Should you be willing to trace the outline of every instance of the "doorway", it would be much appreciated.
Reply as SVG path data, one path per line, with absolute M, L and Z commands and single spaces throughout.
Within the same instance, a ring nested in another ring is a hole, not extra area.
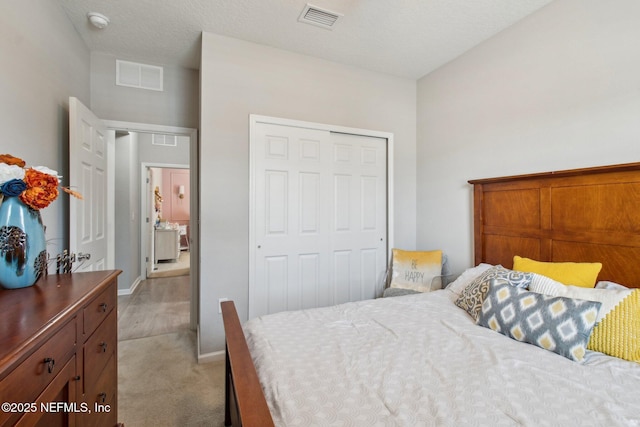
M 189 210 L 192 214 L 190 224 L 190 275 L 185 277 L 187 292 L 190 296 L 187 302 L 188 307 L 189 329 L 197 331 L 199 315 L 199 223 L 196 216 L 199 212 L 198 183 L 198 142 L 196 129 L 169 126 L 102 120 L 74 97 L 70 97 L 69 132 L 70 136 L 69 179 L 86 198 L 82 205 L 70 203 L 69 225 L 71 254 L 83 252 L 92 262 L 84 266 L 87 271 L 103 268 L 122 268 L 123 272 L 118 279 L 118 295 L 130 295 L 146 276 L 142 267 L 145 259 L 140 256 L 146 220 L 141 211 L 144 178 L 140 174 L 140 153 L 137 146 L 138 138 L 149 137 L 164 145 L 171 145 L 171 139 L 184 138 L 188 142 L 183 163 L 190 168 L 189 182 L 185 186 L 193 196 L 189 201 Z M 165 153 L 165 157 L 155 160 L 167 164 L 175 162 L 176 157 Z M 100 243 L 100 247 L 85 249 L 84 245 L 87 241 Z M 124 150 L 116 154 L 116 138 L 123 144 Z M 88 160 L 81 156 L 86 150 L 95 156 Z M 117 226 L 115 219 L 117 213 L 122 215 Z M 116 209 L 116 196 L 121 200 Z M 116 266 L 116 256 L 121 259 Z M 99 241 L 93 236 L 100 236 Z
M 146 259 L 146 278 L 172 277 L 188 275 L 190 271 L 190 240 L 191 216 L 189 207 L 191 196 L 189 190 L 190 170 L 188 165 L 181 166 L 173 165 L 157 165 L 153 166 L 143 163 L 144 172 L 146 176 L 146 183 L 145 194 L 142 199 L 143 206 L 143 214 L 151 220 L 147 224 L 147 237 L 142 241 L 147 241 L 147 245 L 142 247 L 141 258 Z
M 155 218 L 149 214 L 154 205 L 147 189 L 147 169 L 152 167 L 188 170 L 188 178 L 179 184 L 175 197 L 179 197 L 180 186 L 184 187 L 184 196 L 181 200 L 183 207 L 188 206 L 189 219 L 180 221 L 187 224 L 188 235 L 179 237 L 183 247 L 188 238 L 189 274 L 181 278 L 181 282 L 187 279 L 189 290 L 189 328 L 196 331 L 199 317 L 198 306 L 199 293 L 198 236 L 199 230 L 197 218 L 198 206 L 198 195 L 197 166 L 197 133 L 196 129 L 112 121 L 105 121 L 107 128 L 116 131 L 120 144 L 127 142 L 122 150 L 116 150 L 116 143 L 111 150 L 111 177 L 130 176 L 129 180 L 118 179 L 121 185 L 116 185 L 115 178 L 110 184 L 115 193 L 130 193 L 124 197 L 129 205 L 129 209 L 123 209 L 115 202 L 114 216 L 119 210 L 120 224 L 126 223 L 120 232 L 129 231 L 124 241 L 131 240 L 129 248 L 118 247 L 118 241 L 114 242 L 115 251 L 121 250 L 130 253 L 127 262 L 132 263 L 132 270 L 136 272 L 136 277 L 130 280 L 129 285 L 119 289 L 119 295 L 131 295 L 135 290 L 147 277 L 147 260 L 153 261 L 152 247 Z M 136 144 L 131 143 L 135 138 Z

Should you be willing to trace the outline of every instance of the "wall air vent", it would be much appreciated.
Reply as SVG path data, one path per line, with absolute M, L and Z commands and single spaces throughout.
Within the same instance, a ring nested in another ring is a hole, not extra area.
M 297 21 L 328 29 L 333 29 L 334 26 L 339 17 L 343 16 L 343 14 L 338 13 L 324 9 L 318 7 L 307 3 Z
M 159 91 L 163 91 L 163 67 L 156 66 L 120 60 L 116 60 L 116 85 Z
M 157 134 L 152 134 L 152 145 L 166 146 L 173 147 L 177 146 L 177 136 L 175 135 Z

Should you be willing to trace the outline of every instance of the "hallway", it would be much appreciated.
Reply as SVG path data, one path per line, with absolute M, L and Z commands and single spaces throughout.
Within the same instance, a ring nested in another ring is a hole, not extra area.
M 191 289 L 189 274 L 175 277 L 166 277 L 144 280 L 136 289 L 132 295 L 118 296 L 118 340 L 121 341 L 170 333 L 189 330 Z

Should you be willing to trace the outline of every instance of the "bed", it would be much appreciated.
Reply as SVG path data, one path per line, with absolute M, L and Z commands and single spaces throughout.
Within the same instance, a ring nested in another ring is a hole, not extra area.
M 403 426 L 432 425 L 640 425 L 640 364 L 591 350 L 578 362 L 531 344 L 522 343 L 476 324 L 476 320 L 454 303 L 459 297 L 461 287 L 454 287 L 427 293 L 357 302 L 323 308 L 271 314 L 240 324 L 233 302 L 221 303 L 226 337 L 227 371 L 225 425 L 243 426 L 380 425 Z M 474 191 L 474 244 L 475 264 L 513 268 L 514 255 L 547 262 L 598 262 L 603 264 L 596 280 L 623 284 L 631 288 L 640 287 L 640 208 L 640 163 L 468 181 Z

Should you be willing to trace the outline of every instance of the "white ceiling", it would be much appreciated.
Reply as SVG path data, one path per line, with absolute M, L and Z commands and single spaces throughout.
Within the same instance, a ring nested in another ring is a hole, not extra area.
M 161 65 L 174 65 L 199 69 L 200 32 L 206 31 L 390 74 L 415 79 L 420 78 L 547 4 L 553 0 L 311 0 L 311 4 L 343 14 L 332 31 L 298 22 L 298 18 L 307 1 L 300 0 L 58 0 L 91 51 L 109 53 L 125 59 Z M 98 30 L 89 24 L 86 15 L 90 11 L 102 13 L 112 21 L 106 29 Z

